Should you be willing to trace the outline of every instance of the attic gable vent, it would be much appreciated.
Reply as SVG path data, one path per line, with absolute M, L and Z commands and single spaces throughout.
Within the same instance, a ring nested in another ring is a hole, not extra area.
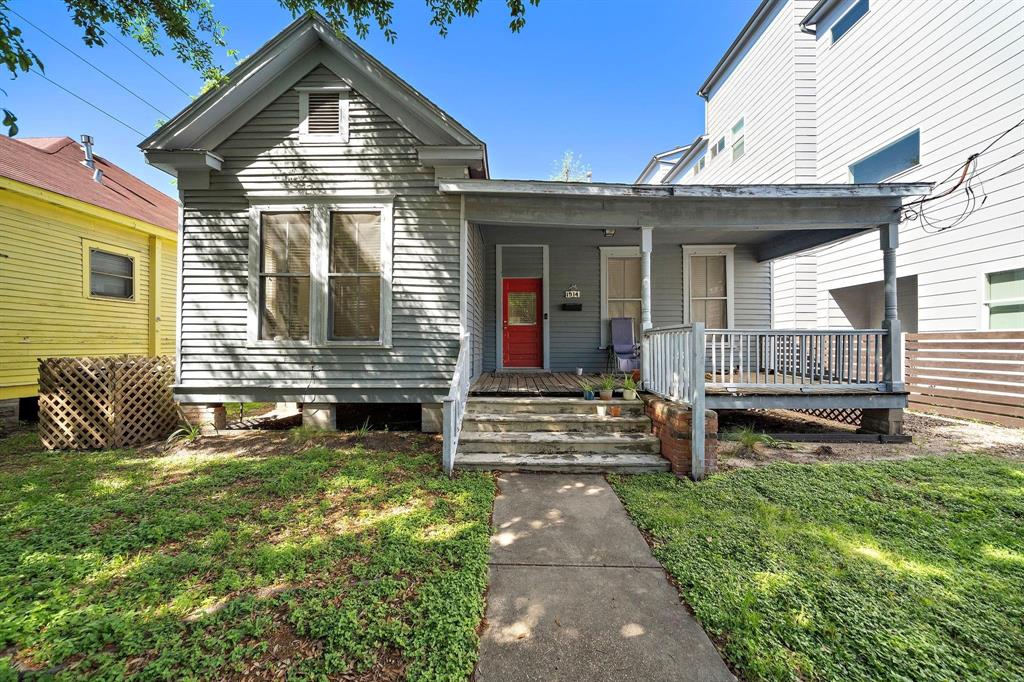
M 300 142 L 348 142 L 348 91 L 334 89 L 300 90 Z

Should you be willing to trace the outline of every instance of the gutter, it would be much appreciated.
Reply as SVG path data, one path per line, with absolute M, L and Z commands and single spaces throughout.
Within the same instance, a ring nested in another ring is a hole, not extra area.
M 817 32 L 806 27 L 819 23 L 823 17 L 834 9 L 838 5 L 840 0 L 819 0 L 801 21 L 800 26 L 801 30 L 807 33 L 815 33 Z

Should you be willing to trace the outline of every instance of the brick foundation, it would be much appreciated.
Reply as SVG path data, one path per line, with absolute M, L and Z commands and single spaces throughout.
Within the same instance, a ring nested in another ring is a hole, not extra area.
M 661 440 L 661 454 L 670 462 L 672 472 L 681 477 L 691 477 L 691 411 L 689 407 L 644 394 L 645 412 L 653 422 L 653 433 Z M 705 410 L 705 475 L 713 473 L 717 467 L 717 446 L 718 416 L 714 411 Z

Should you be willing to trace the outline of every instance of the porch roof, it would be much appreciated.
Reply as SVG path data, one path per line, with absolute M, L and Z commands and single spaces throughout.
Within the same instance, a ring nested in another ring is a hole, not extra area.
M 440 181 L 440 192 L 465 197 L 465 219 L 479 225 L 565 228 L 655 228 L 655 232 L 682 228 L 696 244 L 725 234 L 750 233 L 747 242 L 756 244 L 757 259 L 763 261 L 802 251 L 895 222 L 904 197 L 926 195 L 932 183 L 752 185 L 651 185 L 539 181 L 462 179 Z

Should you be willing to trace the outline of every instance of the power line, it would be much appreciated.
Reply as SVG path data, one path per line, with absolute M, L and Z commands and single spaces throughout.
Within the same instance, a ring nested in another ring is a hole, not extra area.
M 101 69 L 54 37 L 14 10 L 10 10 L 10 12 L 38 31 L 94 70 L 102 75 L 110 81 L 114 83 L 144 104 L 163 116 L 170 119 L 170 115 L 156 107 L 146 99 L 136 93 L 130 88 Z
M 114 33 L 109 33 L 110 37 L 114 39 L 118 43 L 126 50 L 138 59 L 139 61 L 159 75 L 170 84 L 180 91 L 184 95 L 191 97 L 190 93 L 181 87 L 175 82 L 168 77 L 117 37 Z
M 40 71 L 33 67 L 31 70 L 38 75 L 60 89 L 91 107 L 102 113 L 116 122 L 142 136 L 146 138 L 147 134 L 141 131 L 113 115 L 105 110 L 82 97 L 56 82 L 48 77 Z

